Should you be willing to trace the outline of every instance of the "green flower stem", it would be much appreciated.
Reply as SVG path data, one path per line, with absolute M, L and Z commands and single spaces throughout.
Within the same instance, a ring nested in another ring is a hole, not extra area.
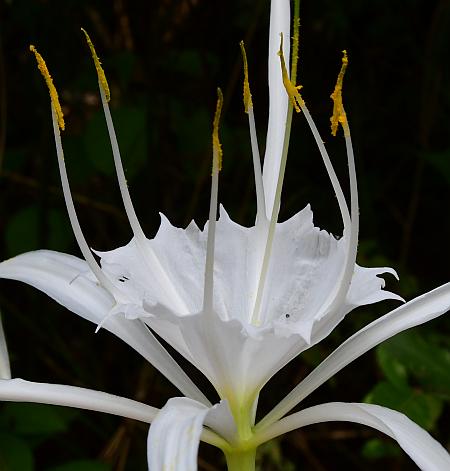
M 255 467 L 256 447 L 248 450 L 238 450 L 225 453 L 228 471 L 255 471 Z
M 232 400 L 228 397 L 230 408 L 233 415 L 236 426 L 236 434 L 235 439 L 229 442 L 229 447 L 222 449 L 226 457 L 227 465 L 229 471 L 255 471 L 255 458 L 257 445 L 252 444 L 253 434 L 253 426 L 254 420 L 253 407 L 255 400 L 255 394 L 252 394 L 245 399 L 241 398 Z

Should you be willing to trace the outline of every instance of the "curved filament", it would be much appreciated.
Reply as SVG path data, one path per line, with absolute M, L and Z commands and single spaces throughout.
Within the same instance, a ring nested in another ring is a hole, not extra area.
M 57 114 L 52 103 L 51 109 L 52 111 L 52 119 L 55 142 L 58 159 L 58 164 L 64 197 L 70 221 L 78 246 L 90 268 L 101 285 L 105 288 L 116 298 L 121 296 L 120 291 L 104 273 L 101 269 L 98 263 L 94 257 L 84 237 L 77 217 L 76 212 L 71 194 L 66 168 L 64 160 L 64 156 L 58 124 L 58 119 Z

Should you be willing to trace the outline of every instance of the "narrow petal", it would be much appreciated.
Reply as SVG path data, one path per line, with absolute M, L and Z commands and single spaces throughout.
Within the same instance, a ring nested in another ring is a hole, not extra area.
M 197 402 L 187 398 L 171 398 L 161 410 L 151 425 L 148 437 L 148 461 L 150 471 L 160 471 L 164 470 L 179 471 L 197 471 L 197 457 L 199 444 L 204 422 L 211 411 L 215 411 L 217 407 L 209 408 Z M 224 441 L 219 439 L 215 445 L 227 445 Z M 217 417 L 213 417 L 211 422 L 217 423 Z
M 326 403 L 306 409 L 291 415 L 277 422 L 264 431 L 258 439 L 258 444 L 298 428 L 317 423 L 337 421 L 353 422 L 369 426 L 393 438 L 423 471 L 442 471 L 450 469 L 450 456 L 443 446 L 441 445 L 423 429 L 416 424 L 403 414 L 387 408 L 375 405 L 352 403 Z
M 39 250 L 26 253 L 0 263 L 0 277 L 24 282 L 42 291 L 69 310 L 94 323 L 98 323 L 105 317 L 115 304 L 114 298 L 104 289 L 87 277 L 91 272 L 86 262 L 74 256 L 46 250 Z
M 91 272 L 86 262 L 73 256 L 51 251 L 42 250 L 23 254 L 4 262 L 0 263 L 0 277 L 24 282 L 42 291 L 68 309 L 82 317 L 98 325 L 106 318 L 115 305 L 115 301 L 107 291 L 89 278 Z M 210 406 L 210 403 L 183 371 L 145 325 L 139 320 L 128 320 L 118 315 L 110 316 L 102 326 L 127 343 L 144 357 L 174 384 L 184 394 Z
M 298 385 L 260 422 L 256 428 L 262 428 L 278 420 L 298 404 L 306 397 L 340 370 L 367 351 L 400 332 L 424 323 L 446 313 L 450 308 L 450 283 L 447 283 L 410 301 L 371 323 L 356 333 L 341 345 L 332 353 Z
M 279 48 L 281 32 L 285 38 L 290 38 L 290 4 L 289 0 L 271 0 L 271 6 L 269 40 L 269 55 L 268 59 L 269 65 L 268 75 L 269 85 L 269 118 L 264 163 L 263 178 L 266 208 L 266 214 L 270 215 L 272 212 L 282 153 L 288 106 L 288 97 L 283 86 L 281 70 L 277 52 Z M 289 59 L 290 42 L 284 40 L 284 57 Z
M 0 379 L 11 379 L 11 374 L 9 358 L 6 342 L 1 319 L 0 315 Z
M 159 411 L 158 409 L 136 401 L 118 396 L 99 391 L 66 385 L 30 382 L 19 378 L 8 380 L 0 380 L 0 401 L 27 402 L 49 404 L 90 410 L 107 413 L 148 423 L 152 421 Z

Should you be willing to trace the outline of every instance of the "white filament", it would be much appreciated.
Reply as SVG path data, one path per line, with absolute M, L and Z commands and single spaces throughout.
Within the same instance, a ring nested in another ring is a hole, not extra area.
M 248 115 L 253 161 L 254 170 L 257 205 L 257 224 L 267 219 L 266 212 L 266 206 L 262 176 L 261 163 L 258 143 L 255 122 L 253 107 L 249 105 L 248 111 Z
M 205 313 L 202 336 L 210 356 L 210 360 L 215 366 L 215 374 L 223 380 L 220 386 L 222 390 L 226 385 L 231 383 L 228 369 L 224 366 L 223 359 L 218 350 L 212 334 L 214 330 L 212 322 L 214 303 L 214 268 L 215 246 L 216 222 L 217 215 L 218 195 L 219 163 L 219 150 L 214 145 L 213 152 L 213 164 L 211 184 L 211 190 L 207 240 L 207 248 L 205 264 L 204 284 L 203 305 L 202 311 Z
M 103 272 L 94 257 L 84 237 L 77 216 L 72 197 L 64 160 L 64 155 L 61 140 L 60 131 L 58 125 L 56 113 L 52 104 L 51 104 L 53 128 L 56 148 L 58 159 L 58 164 L 64 197 L 72 229 L 79 247 L 83 255 L 91 270 L 101 285 L 111 293 L 115 299 L 122 299 L 121 292 Z
M 261 307 L 265 283 L 270 264 L 270 260 L 274 236 L 279 213 L 280 203 L 288 153 L 293 111 L 292 104 L 289 104 L 285 127 L 285 131 L 281 158 L 277 181 L 272 208 L 270 223 L 267 229 L 267 236 L 263 259 L 261 269 L 258 285 L 257 293 L 251 319 L 251 324 L 258 325 L 261 323 Z
M 207 249 L 205 267 L 204 292 L 203 305 L 203 312 L 212 312 L 213 306 L 214 269 L 215 236 L 218 198 L 218 176 L 219 172 L 218 165 L 218 161 L 219 157 L 218 153 L 218 149 L 214 148 L 213 153 L 213 167 L 211 185 L 211 190 L 208 227 L 207 244 Z
M 301 109 L 311 130 L 319 150 L 324 163 L 337 199 L 343 222 L 344 226 L 344 236 L 349 235 L 351 226 L 351 221 L 346 201 L 341 187 L 322 139 L 318 130 L 305 104 L 300 103 Z
M 149 245 L 138 219 L 131 199 L 123 168 L 119 147 L 109 107 L 102 84 L 99 80 L 99 88 L 106 122 L 111 144 L 116 172 L 120 190 L 125 210 L 138 247 L 149 267 L 157 272 L 159 279 L 163 281 L 162 285 L 167 297 L 178 305 L 178 310 L 183 313 L 188 313 L 187 306 L 180 296 L 156 255 Z
M 102 84 L 99 80 L 99 87 L 103 108 L 112 149 L 115 167 L 121 194 L 126 213 L 128 218 L 134 235 L 139 239 L 146 239 L 145 235 L 138 220 L 129 192 L 125 176 L 121 159 L 119 147 L 109 107 Z
M 337 282 L 333 291 L 331 291 L 316 316 L 319 320 L 326 312 L 330 312 L 340 304 L 347 294 L 353 274 L 356 257 L 359 227 L 359 212 L 356 175 L 353 150 L 352 148 L 349 129 L 347 124 L 345 124 L 344 132 L 346 137 L 346 143 L 349 171 L 351 198 L 351 218 L 349 213 L 347 204 L 344 195 L 329 157 L 317 128 L 306 106 L 301 103 L 301 108 L 309 125 L 317 144 L 334 190 L 341 213 L 344 226 L 343 237 L 347 244 L 347 248 L 345 256 L 345 262 L 340 277 Z
M 356 261 L 358 240 L 359 228 L 359 209 L 358 194 L 354 155 L 349 127 L 345 123 L 344 130 L 349 171 L 351 206 L 351 229 L 348 238 L 348 242 L 346 260 L 339 284 L 338 292 L 328 308 L 331 311 L 339 305 L 346 297 L 353 275 Z

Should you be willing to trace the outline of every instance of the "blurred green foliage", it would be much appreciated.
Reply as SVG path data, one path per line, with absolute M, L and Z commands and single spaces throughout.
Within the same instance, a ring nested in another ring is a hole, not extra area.
M 71 423 L 78 414 L 75 410 L 38 404 L 14 403 L 4 404 L 0 418 L 0 469 L 7 471 L 32 471 L 36 469 L 35 462 L 35 451 L 53 437 L 67 433 L 70 429 Z M 46 471 L 109 471 L 111 467 L 99 461 L 91 460 L 80 460 L 68 462 L 58 466 L 46 468 Z
M 221 86 L 226 97 L 221 135 L 225 152 L 219 199 L 238 223 L 250 224 L 254 221 L 255 202 L 249 139 L 241 96 L 240 39 L 246 40 L 260 148 L 264 149 L 268 105 L 267 68 L 268 0 L 157 0 L 149 2 L 82 0 L 0 0 L 0 212 L 2 260 L 26 250 L 46 248 L 78 254 L 67 218 L 58 179 L 47 92 L 27 47 L 33 42 L 46 59 L 61 97 L 68 125 L 62 140 L 78 215 L 90 246 L 104 251 L 126 243 L 131 234 L 121 204 L 91 59 L 78 28 L 88 29 L 104 65 L 112 90 L 111 106 L 133 201 L 148 236 L 155 235 L 159 222 L 158 210 L 164 212 L 175 225 L 184 226 L 194 217 L 201 226 L 207 218 L 211 151 L 210 136 L 216 86 Z M 389 278 L 387 287 L 408 299 L 450 279 L 450 61 L 450 6 L 448 0 L 372 1 L 303 0 L 299 81 L 304 86 L 303 95 L 325 139 L 340 179 L 346 183 L 346 162 L 342 138 L 332 140 L 328 133 L 331 103 L 329 99 L 340 64 L 340 50 L 348 49 L 351 63 L 345 80 L 344 95 L 356 153 L 361 209 L 359 263 L 366 266 L 394 266 L 400 274 L 400 284 Z M 139 399 L 159 407 L 177 393 L 169 383 L 120 342 L 69 313 L 29 287 L 2 280 L 0 298 L 10 348 L 13 375 L 33 380 L 76 384 Z M 450 443 L 449 321 L 448 316 L 390 340 L 345 369 L 306 400 L 304 406 L 333 400 L 354 401 L 366 400 L 401 410 L 430 431 L 444 446 Z M 145 468 L 147 426 L 93 413 L 27 404 L 1 404 L 0 409 L 0 470 L 132 470 Z M 290 469 L 411 469 L 411 462 L 390 440 L 370 430 L 348 424 L 321 424 L 292 434 L 266 447 L 260 456 L 265 470 Z M 281 214 L 283 220 L 311 202 L 317 225 L 339 235 L 341 228 L 335 200 L 317 151 L 302 116 L 295 116 Z M 356 330 L 397 305 L 389 302 L 354 311 L 329 338 L 289 365 L 270 382 L 260 399 L 261 414 L 268 410 L 335 347 Z M 200 469 L 222 469 L 224 461 L 214 450 L 201 446 Z M 205 380 L 188 368 L 202 386 Z

